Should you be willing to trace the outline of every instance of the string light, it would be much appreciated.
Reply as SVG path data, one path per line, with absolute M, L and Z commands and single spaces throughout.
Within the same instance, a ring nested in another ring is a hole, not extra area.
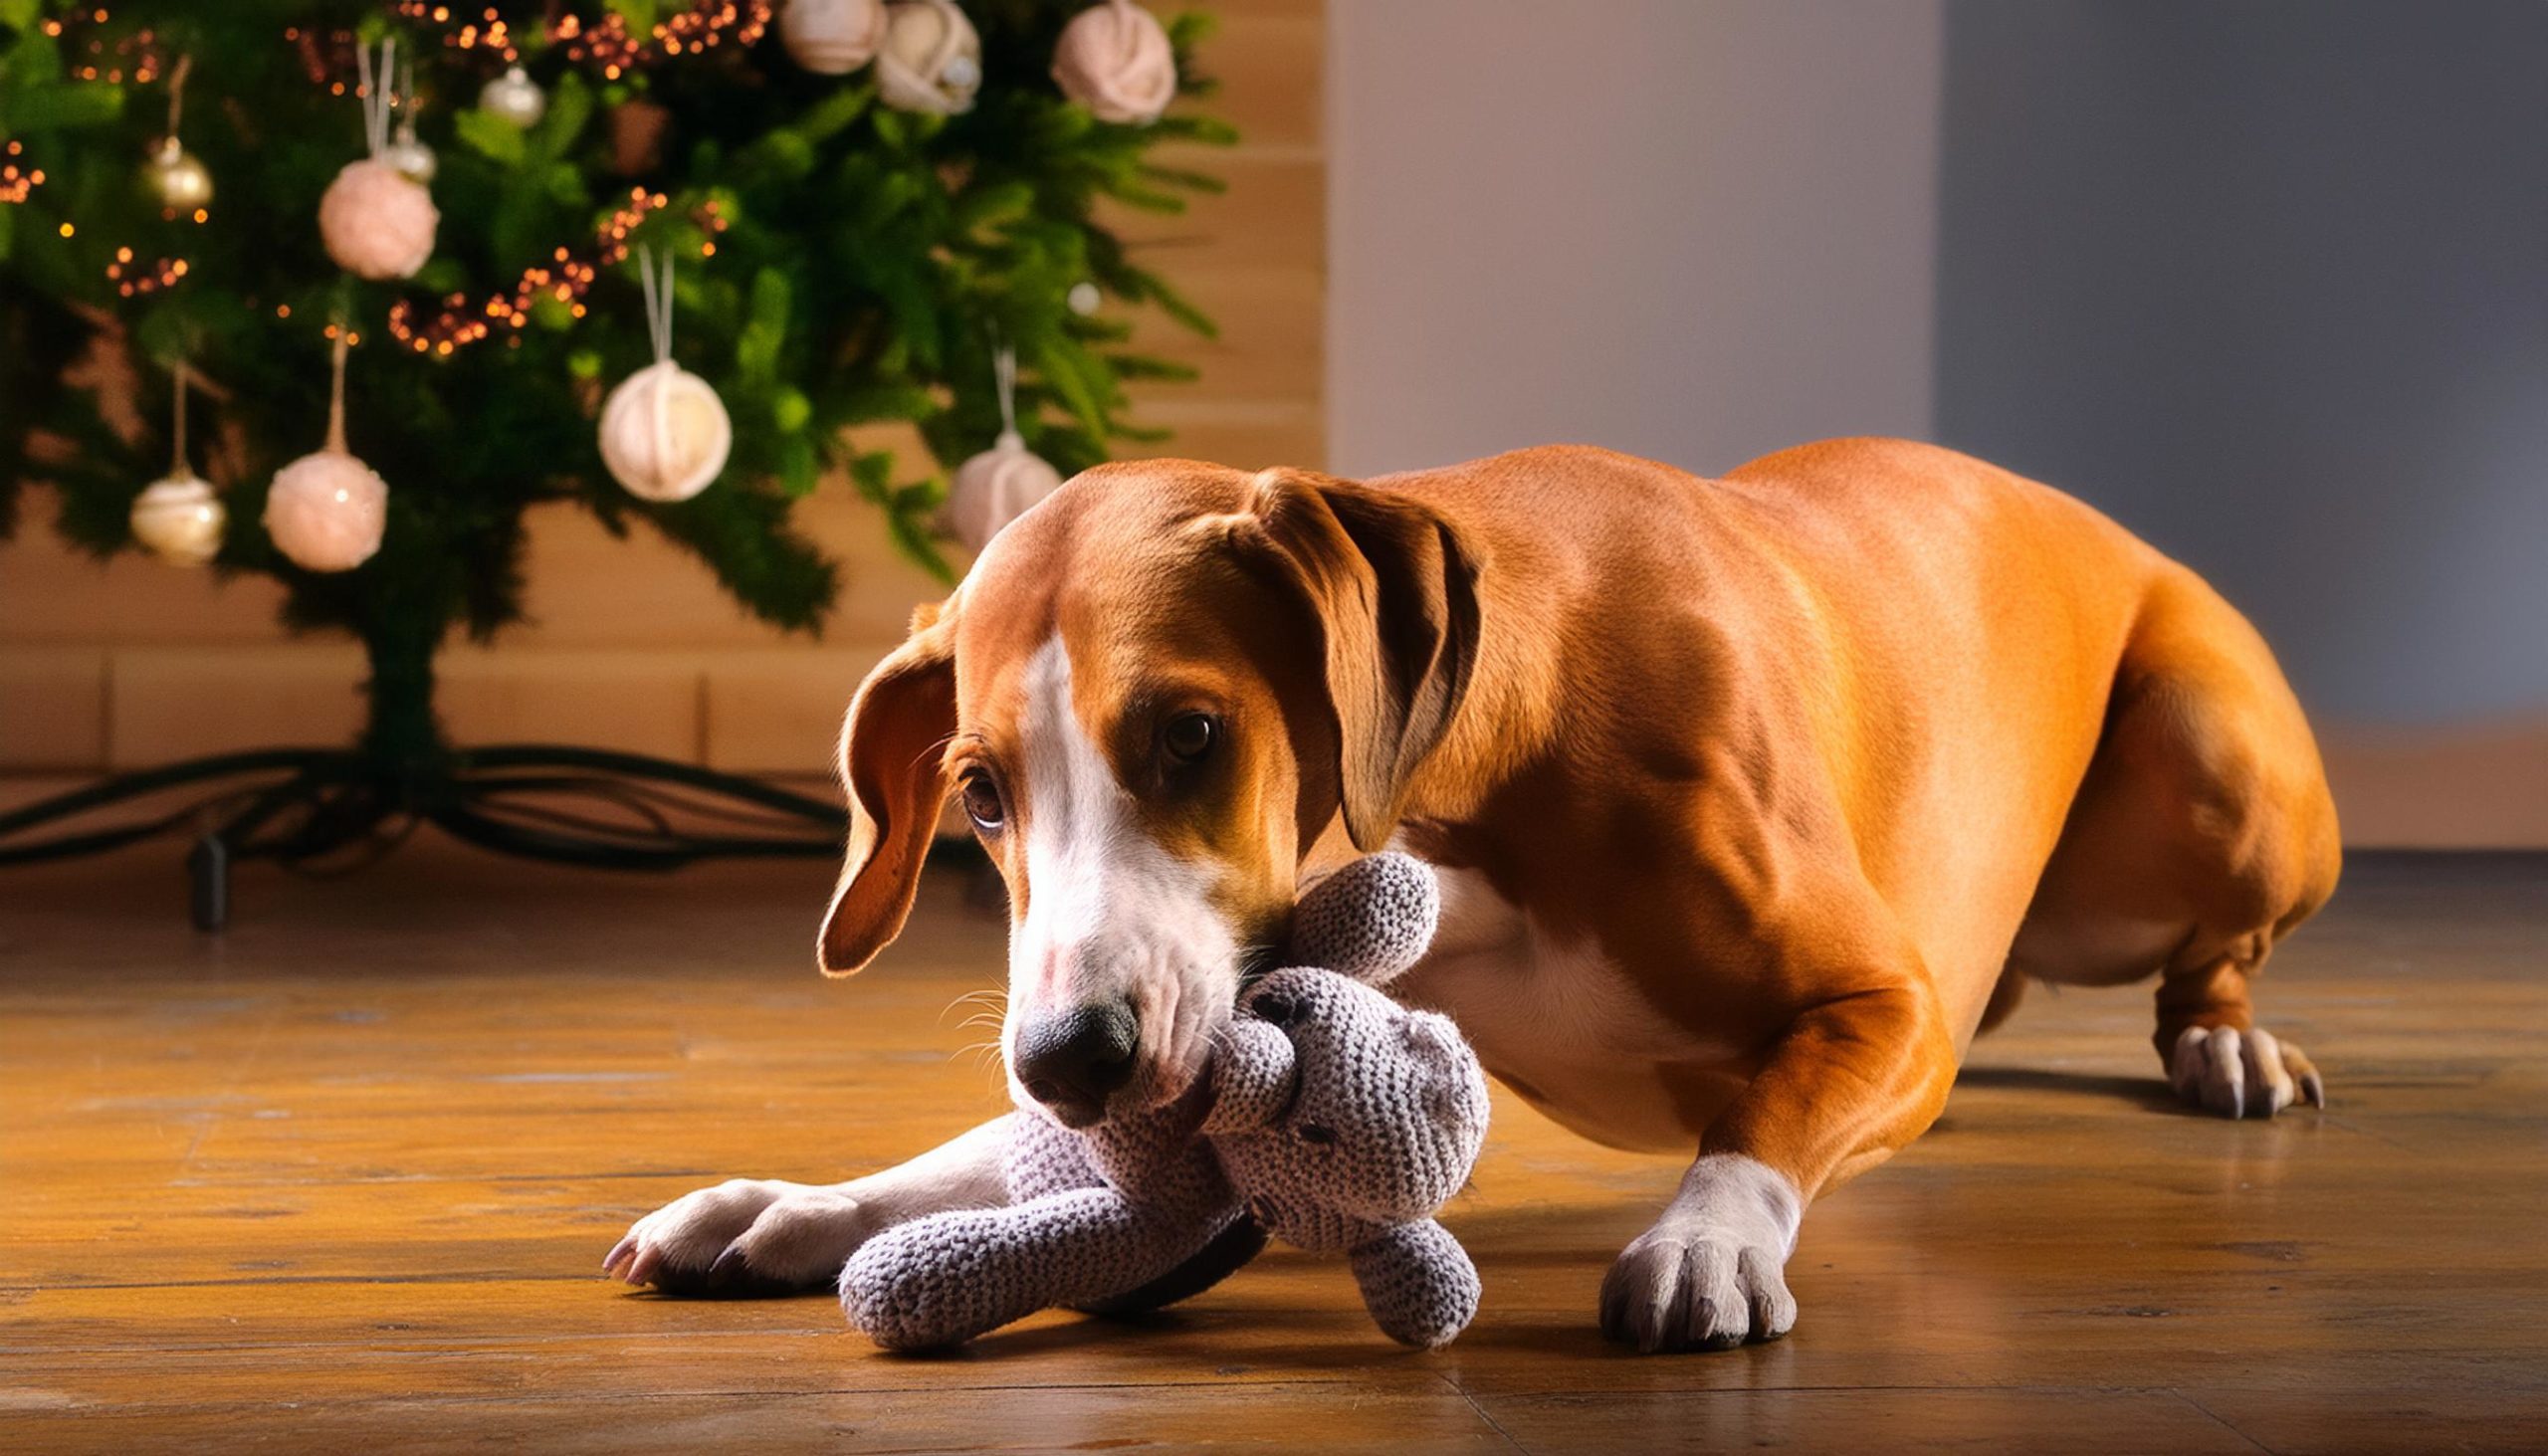
M 545 38 L 574 63 L 600 72 L 605 80 L 617 80 L 630 71 L 663 58 L 699 54 L 730 43 L 742 50 L 756 44 L 767 31 L 774 8 L 767 0 L 696 0 L 688 7 L 652 23 L 642 35 L 632 31 L 626 18 L 613 10 L 592 21 L 568 12 L 547 23 Z M 431 0 L 398 0 L 394 13 L 415 25 L 441 30 L 442 45 L 454 51 L 491 55 L 503 65 L 518 62 L 523 55 L 521 35 L 494 7 L 473 10 Z
M 627 258 L 632 234 L 649 214 L 669 207 L 668 195 L 635 187 L 596 232 L 594 261 L 580 261 L 568 247 L 556 247 L 549 262 L 526 269 L 511 292 L 495 294 L 473 307 L 465 293 L 448 295 L 433 317 L 419 323 L 413 305 L 403 299 L 391 306 L 386 323 L 394 341 L 416 353 L 447 356 L 504 328 L 514 344 L 543 298 L 566 306 L 571 318 L 588 316 L 583 299 L 603 270 Z M 711 198 L 692 213 L 693 221 L 711 236 L 725 231 L 729 224 L 719 203 Z M 713 253 L 714 242 L 703 242 L 703 257 Z
M 23 203 L 34 189 L 47 181 L 46 174 L 42 168 L 22 168 L 16 161 L 0 162 L 0 203 Z M 0 155 L 16 159 L 24 154 L 21 140 L 10 139 L 0 149 Z

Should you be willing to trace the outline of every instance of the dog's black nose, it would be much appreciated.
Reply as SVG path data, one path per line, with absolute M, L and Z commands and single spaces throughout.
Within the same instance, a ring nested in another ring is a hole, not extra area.
M 1072 1126 L 1086 1126 L 1102 1119 L 1107 1098 L 1131 1078 L 1139 1036 L 1139 1021 L 1129 1002 L 1118 1000 L 1081 1005 L 1039 1017 L 1020 1028 L 1015 1045 L 1015 1076 L 1031 1097 L 1051 1108 L 1059 1119 Z

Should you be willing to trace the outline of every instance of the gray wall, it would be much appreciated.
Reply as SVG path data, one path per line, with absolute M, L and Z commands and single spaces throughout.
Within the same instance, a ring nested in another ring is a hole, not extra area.
M 2350 720 L 2429 721 L 2548 706 L 2548 5 L 2536 0 L 1949 0 L 1946 29 L 1935 437 L 2074 490 L 2201 570 L 2259 622 L 2312 707 Z
M 1331 6 L 1330 456 L 1348 474 L 1438 463 L 1541 440 L 1592 440 L 1707 472 L 1820 434 L 1893 433 L 1944 440 L 2076 490 L 2213 577 L 2272 636 L 2310 704 L 2331 720 L 2428 722 L 2548 708 L 2548 0 L 1343 0 Z
M 1801 439 L 1845 432 L 1926 434 L 1931 416 L 1930 355 L 1940 24 L 1939 0 L 1876 4 L 1821 0 L 1339 0 L 1329 6 L 1331 257 L 1328 387 L 1331 464 L 1356 475 L 1452 461 L 1552 440 L 1599 443 L 1712 473 Z

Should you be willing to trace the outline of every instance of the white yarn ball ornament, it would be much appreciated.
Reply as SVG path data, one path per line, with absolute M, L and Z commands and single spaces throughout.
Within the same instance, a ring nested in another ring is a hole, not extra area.
M 667 358 L 632 375 L 614 389 L 604 404 L 598 440 L 605 465 L 624 489 L 649 502 L 679 502 L 698 495 L 722 472 L 732 445 L 732 424 L 721 399 L 707 382 Z
M 965 460 L 956 473 L 941 517 L 941 525 L 977 556 L 999 530 L 1062 485 L 1059 470 L 1028 450 L 1020 434 L 1006 429 L 990 449 Z
M 1175 96 L 1177 81 L 1171 43 L 1161 23 L 1148 11 L 1126 0 L 1113 0 L 1084 11 L 1070 21 L 1057 41 L 1052 76 L 1064 94 L 1107 123 L 1148 124 L 1158 119 Z
M 882 0 L 788 0 L 779 18 L 779 28 L 787 53 L 802 69 L 818 75 L 835 76 L 851 73 L 875 58 L 887 34 L 887 8 Z
M 367 158 L 348 163 L 325 190 L 319 205 L 318 222 L 327 253 L 338 266 L 360 278 L 376 281 L 411 277 L 432 255 L 440 215 L 426 189 L 386 160 Z
M 979 38 L 970 22 L 952 0 L 911 0 L 889 5 L 887 33 L 875 63 L 879 98 L 899 109 L 949 115 L 971 109 L 981 79 Z
M 296 564 L 315 572 L 344 571 L 360 565 L 377 551 L 383 538 L 388 489 L 384 481 L 360 459 L 340 449 L 323 449 L 296 460 L 279 471 L 270 489 L 263 524 L 279 549 Z
M 135 537 L 162 560 L 191 567 L 209 562 L 220 549 L 226 522 L 226 509 L 209 484 L 186 469 L 151 484 L 135 499 L 128 521 Z
M 546 94 L 522 66 L 516 65 L 482 87 L 477 103 L 481 109 L 517 127 L 528 130 L 542 118 L 547 104 Z

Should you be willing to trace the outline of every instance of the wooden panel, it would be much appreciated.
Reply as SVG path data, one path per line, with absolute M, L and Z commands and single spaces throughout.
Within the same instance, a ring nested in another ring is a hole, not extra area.
M 265 647 L 209 647 L 123 648 L 112 654 L 109 694 L 108 765 L 117 768 L 148 766 L 184 756 L 274 746 L 325 745 L 348 739 L 360 728 L 362 713 L 359 685 L 364 675 L 359 650 L 348 644 L 325 642 Z
M 2548 847 L 2548 718 L 2535 717 L 2469 725 L 2376 728 L 2336 725 L 2321 729 L 2321 743 L 2347 843 L 2402 847 Z
M 846 1332 L 830 1298 L 697 1304 L 628 1293 L 597 1278 L 597 1260 L 632 1216 L 736 1172 L 825 1181 L 906 1154 L 995 1108 L 997 1077 L 968 1055 L 959 996 L 1001 981 L 1003 923 L 966 908 L 962 873 L 932 874 L 906 936 L 855 981 L 818 978 L 808 950 L 832 865 L 729 863 L 666 879 L 583 875 L 458 853 L 426 837 L 363 878 L 311 883 L 252 866 L 226 936 L 185 930 L 166 844 L 93 864 L 0 872 L 9 1237 L 0 1246 L 0 1444 L 12 1450 L 248 1446 L 708 1450 L 1258 1446 L 1278 1450 L 1797 1450 L 2329 1451 L 2535 1450 L 2548 1443 L 2548 1245 L 2536 1233 L 2548 1168 L 2548 857 L 2365 856 L 2332 906 L 2278 953 L 2262 1009 L 2327 1070 L 2335 1108 L 2234 1126 L 2177 1110 L 2157 1082 L 2144 989 L 2037 996 L 1978 1048 L 1936 1131 L 1810 1213 L 1789 1273 L 1804 1312 L 1790 1340 L 1724 1353 L 1634 1358 L 1602 1343 L 1592 1318 L 1603 1269 L 1674 1185 L 1676 1163 L 1581 1144 L 1502 1095 L 1473 1191 L 1447 1212 L 1486 1286 L 1478 1323 L 1445 1352 L 1399 1352 L 1374 1332 L 1341 1262 L 1280 1250 L 1168 1316 L 1127 1324 L 1048 1314 L 944 1359 L 886 1356 Z
M 0 763 L 34 769 L 95 766 L 104 755 L 106 729 L 106 653 L 98 647 L 0 648 Z

